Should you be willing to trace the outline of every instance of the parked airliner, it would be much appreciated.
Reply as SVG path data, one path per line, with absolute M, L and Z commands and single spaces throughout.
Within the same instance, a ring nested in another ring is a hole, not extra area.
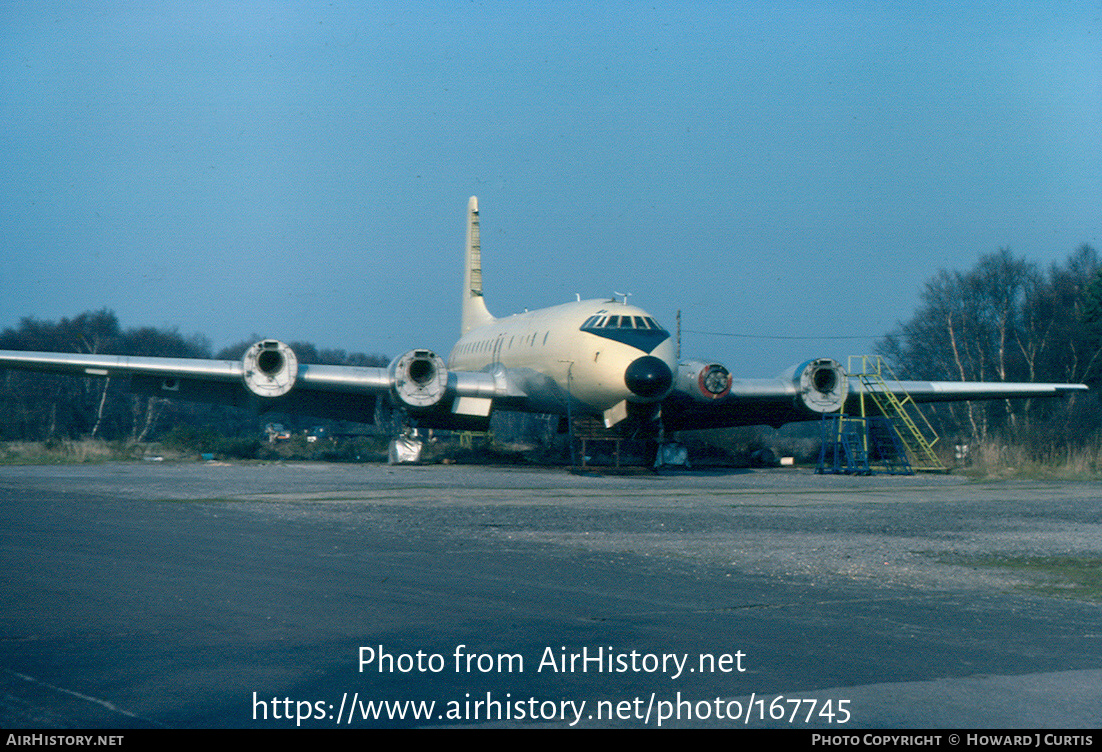
M 460 338 L 446 361 L 429 349 L 413 349 L 395 358 L 387 368 L 301 364 L 288 344 L 269 338 L 253 344 L 240 361 L 0 351 L 0 367 L 100 376 L 129 376 L 131 391 L 164 397 L 235 405 L 371 423 L 380 409 L 401 411 L 406 423 L 414 427 L 484 429 L 495 409 L 598 418 L 609 428 L 627 422 L 643 434 L 659 440 L 666 430 L 765 424 L 775 426 L 838 412 L 864 388 L 835 359 L 813 358 L 772 379 L 735 379 L 722 364 L 698 360 L 676 360 L 676 344 L 666 329 L 643 309 L 616 299 L 579 301 L 502 318 L 491 316 L 483 298 L 478 203 L 473 196 L 468 205 Z M 1056 396 L 1087 389 L 1084 385 L 977 382 L 888 381 L 888 389 L 906 392 L 916 402 Z

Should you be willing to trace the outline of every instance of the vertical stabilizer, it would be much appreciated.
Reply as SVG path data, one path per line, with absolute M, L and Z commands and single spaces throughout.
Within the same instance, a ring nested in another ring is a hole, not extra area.
M 461 324 L 461 336 L 471 330 L 494 320 L 487 310 L 483 298 L 478 206 L 477 197 L 472 196 L 469 200 L 468 209 Z

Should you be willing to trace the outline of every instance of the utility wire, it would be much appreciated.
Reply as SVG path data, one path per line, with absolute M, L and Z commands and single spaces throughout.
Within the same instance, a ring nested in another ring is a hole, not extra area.
M 876 335 L 854 336 L 821 335 L 813 336 L 794 336 L 747 334 L 712 332 L 708 332 L 693 330 L 682 330 L 687 333 L 711 336 L 757 339 L 788 340 L 862 340 L 875 339 L 885 335 L 880 334 Z

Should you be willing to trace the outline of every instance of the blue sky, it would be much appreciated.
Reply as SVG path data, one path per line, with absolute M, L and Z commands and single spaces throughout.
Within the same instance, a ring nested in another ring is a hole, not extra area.
M 480 196 L 487 305 L 495 315 L 623 291 L 672 330 L 676 311 L 682 309 L 684 354 L 719 358 L 737 375 L 767 376 L 808 357 L 859 354 L 914 310 L 923 282 L 940 268 L 969 268 L 980 255 L 1004 246 L 1043 265 L 1063 259 L 1083 242 L 1102 245 L 1102 2 L 398 3 L 23 3 L 0 5 L 0 220 L 0 328 L 29 315 L 50 320 L 108 306 L 126 326 L 157 325 L 207 335 L 216 348 L 255 334 L 394 356 L 415 346 L 448 351 L 456 336 L 466 200 Z

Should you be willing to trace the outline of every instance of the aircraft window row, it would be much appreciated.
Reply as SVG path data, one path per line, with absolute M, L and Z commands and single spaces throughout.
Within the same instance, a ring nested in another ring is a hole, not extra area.
M 665 331 L 652 317 L 646 316 L 611 315 L 594 315 L 584 322 L 581 329 L 609 328 L 614 329 L 635 329 Z
M 498 338 L 466 343 L 459 348 L 459 352 L 463 354 L 481 352 L 491 352 L 502 339 Z M 527 335 L 517 344 L 520 345 L 534 346 L 538 333 L 534 331 L 531 335 Z M 515 335 L 510 337 L 508 341 L 501 349 L 510 350 L 514 346 Z M 550 331 L 546 331 L 544 335 L 542 343 L 545 345 L 547 343 Z

